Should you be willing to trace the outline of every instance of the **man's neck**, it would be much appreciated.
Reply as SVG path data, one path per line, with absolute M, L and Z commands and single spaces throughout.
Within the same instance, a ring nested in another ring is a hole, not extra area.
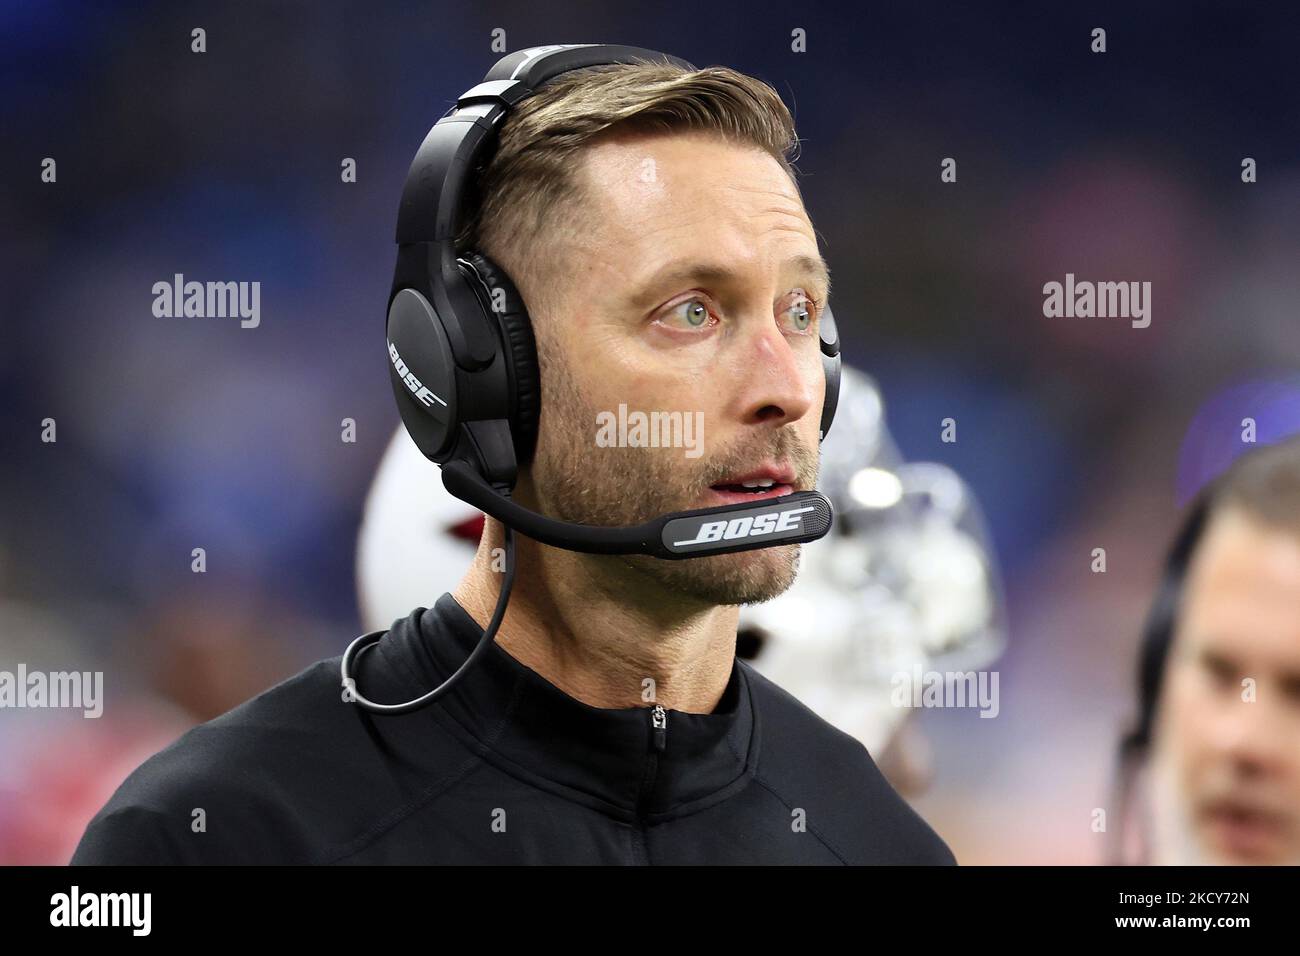
M 730 606 L 702 605 L 686 601 L 612 557 L 583 555 L 551 548 L 515 534 L 516 572 L 514 585 L 496 642 L 510 655 L 571 696 L 595 708 L 617 708 L 660 704 L 667 708 L 694 713 L 712 713 L 726 688 L 733 667 L 738 609 Z M 452 595 L 482 628 L 490 621 L 503 579 L 503 530 L 495 520 L 488 518 L 474 562 Z

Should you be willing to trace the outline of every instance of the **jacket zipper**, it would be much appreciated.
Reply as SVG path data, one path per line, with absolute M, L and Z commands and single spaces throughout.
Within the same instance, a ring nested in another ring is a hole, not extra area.
M 662 705 L 657 704 L 650 710 L 651 730 L 647 768 L 638 797 L 637 808 L 638 817 L 644 818 L 646 806 L 656 780 L 660 756 L 666 749 L 666 739 L 667 725 L 666 712 Z
M 658 753 L 662 753 L 666 747 L 666 711 L 660 704 L 656 704 L 651 713 L 651 720 L 653 732 L 653 747 L 656 761 Z

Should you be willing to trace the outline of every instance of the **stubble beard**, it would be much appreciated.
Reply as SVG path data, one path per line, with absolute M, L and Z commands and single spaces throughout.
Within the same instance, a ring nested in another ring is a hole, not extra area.
M 532 484 L 542 511 L 565 521 L 607 527 L 641 524 L 664 514 L 701 507 L 708 487 L 768 457 L 793 461 L 799 485 L 811 488 L 817 476 L 818 458 L 790 427 L 779 428 L 760 444 L 756 441 L 709 457 L 687 458 L 685 448 L 599 447 L 594 442 L 598 410 L 587 403 L 563 371 L 547 377 L 547 388 L 537 450 L 532 465 Z M 787 545 L 674 561 L 642 555 L 621 555 L 608 558 L 661 588 L 708 605 L 737 605 L 767 601 L 789 589 L 798 574 L 800 544 Z

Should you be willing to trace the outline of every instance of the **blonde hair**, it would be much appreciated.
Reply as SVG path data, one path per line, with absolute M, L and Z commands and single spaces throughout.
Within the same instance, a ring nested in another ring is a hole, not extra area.
M 760 80 L 721 66 L 691 71 L 663 61 L 590 67 L 563 74 L 521 102 L 503 124 L 494 156 L 476 178 L 477 200 L 458 238 L 459 249 L 473 248 L 491 257 L 523 285 L 526 277 L 531 291 L 545 295 L 550 285 L 537 260 L 544 255 L 553 275 L 565 273 L 554 261 L 555 247 L 546 240 L 564 230 L 582 228 L 581 189 L 575 175 L 580 151 L 600 137 L 619 132 L 664 133 L 695 131 L 712 133 L 729 142 L 759 147 L 775 158 L 798 188 L 793 164 L 799 147 L 792 116 L 776 91 Z

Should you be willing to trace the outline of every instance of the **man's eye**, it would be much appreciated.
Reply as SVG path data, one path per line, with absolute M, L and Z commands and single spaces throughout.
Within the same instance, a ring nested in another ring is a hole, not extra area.
M 815 317 L 820 310 L 815 300 L 800 291 L 794 295 L 782 316 L 790 329 L 801 332 L 806 331 L 810 328 Z
M 709 324 L 711 317 L 707 306 L 700 298 L 691 298 L 675 305 L 667 313 L 666 324 L 687 329 L 697 329 L 702 328 Z
M 1234 681 L 1236 669 L 1233 664 L 1217 654 L 1207 652 L 1202 655 L 1201 664 L 1207 675 L 1214 684 L 1221 687 L 1229 684 Z

